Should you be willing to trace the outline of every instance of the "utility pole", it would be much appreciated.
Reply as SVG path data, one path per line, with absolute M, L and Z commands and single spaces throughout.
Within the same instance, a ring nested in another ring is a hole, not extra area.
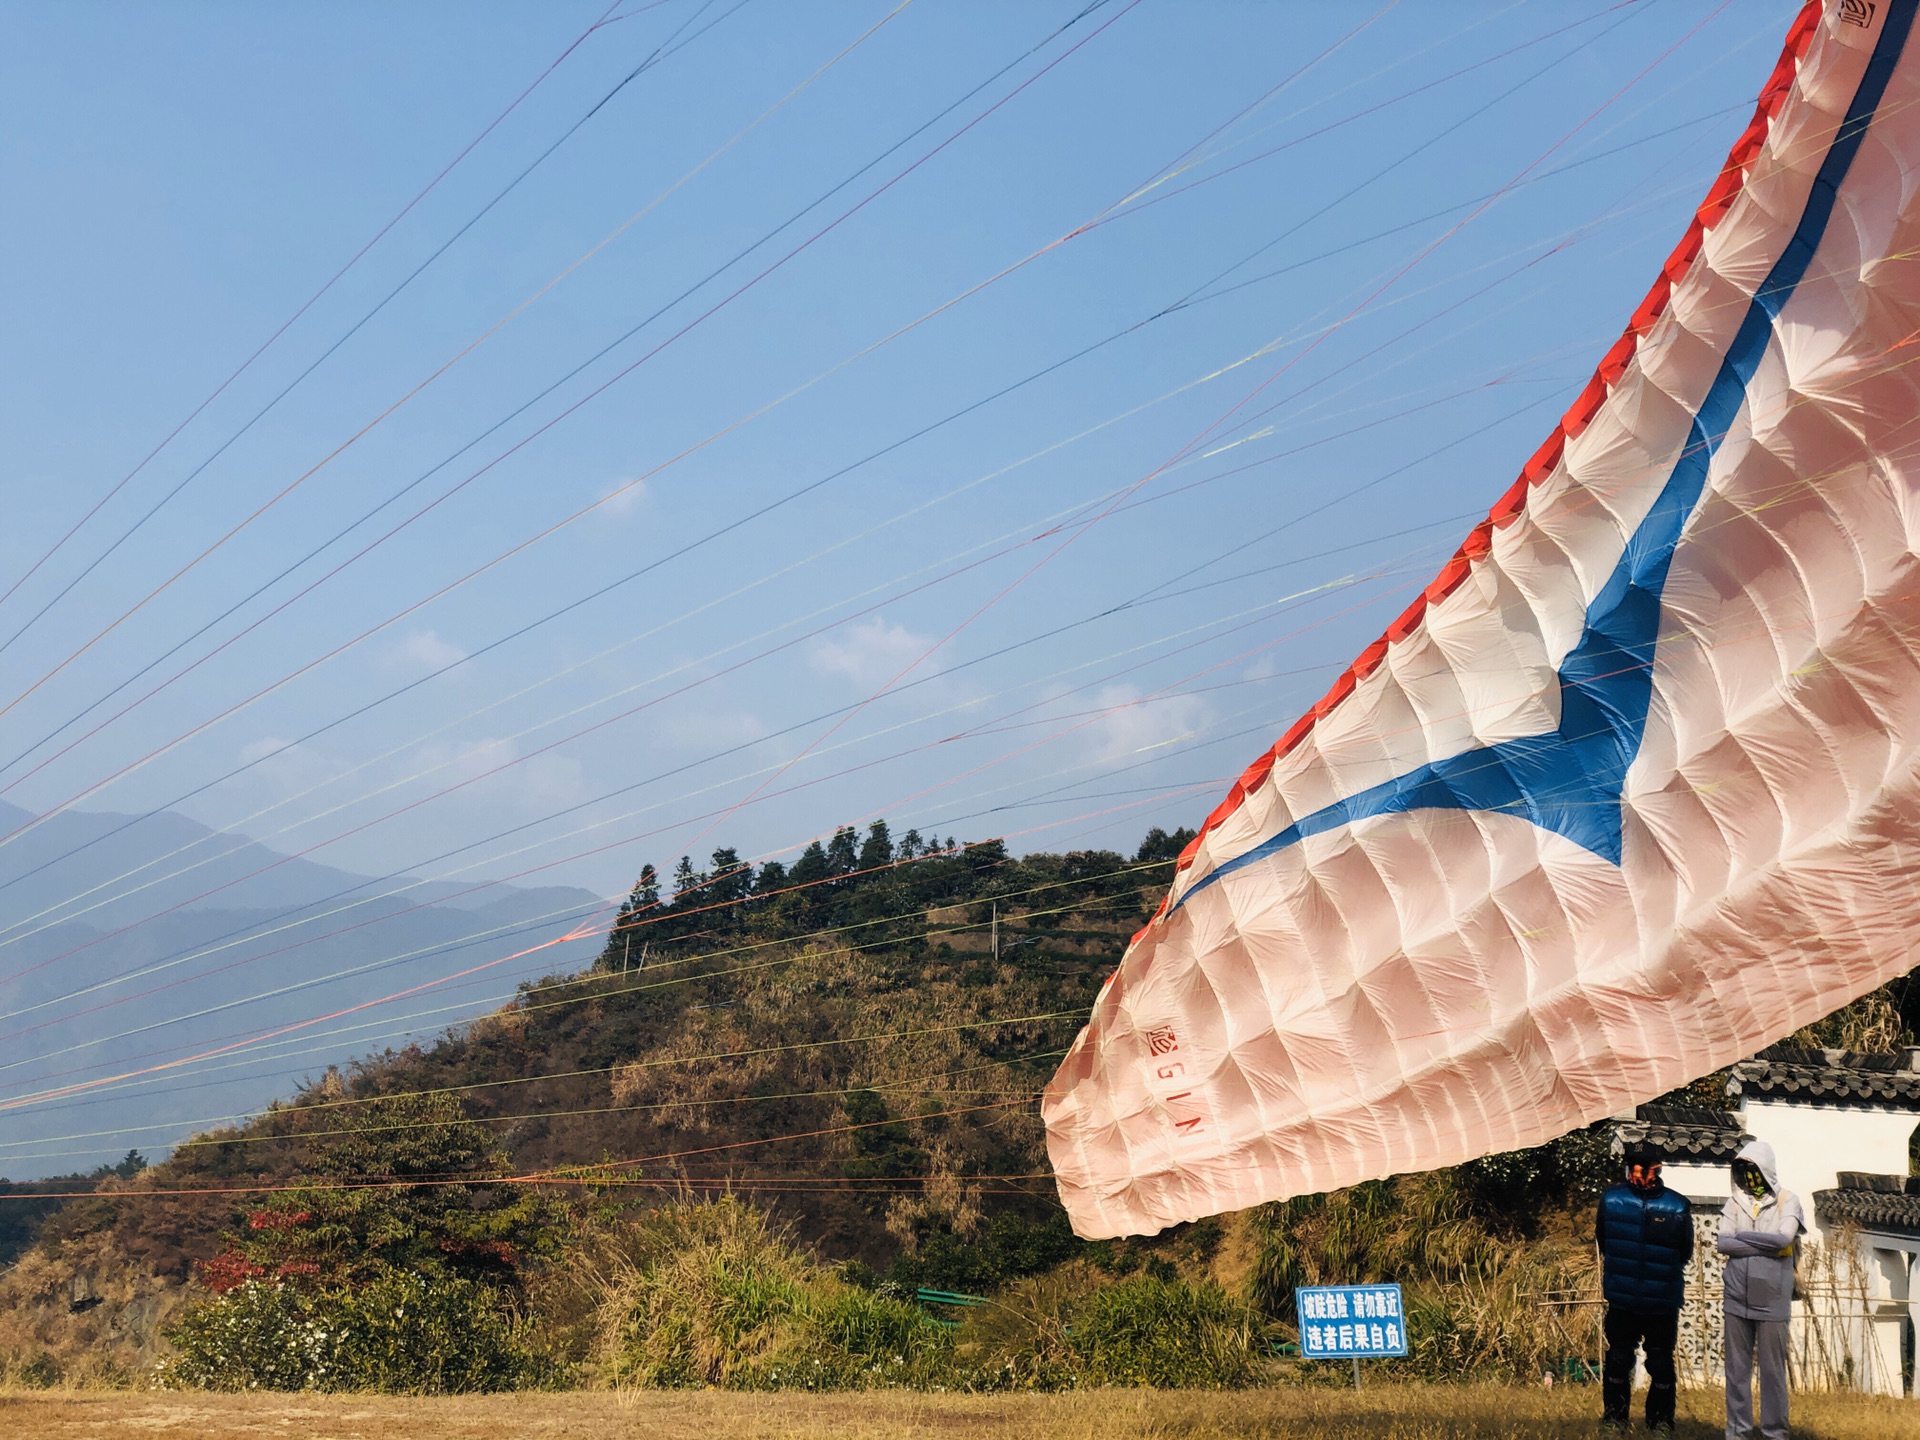
M 992 904 L 991 939 L 991 944 L 993 959 L 997 963 L 1000 956 L 1000 951 L 998 939 L 998 920 L 997 899 Z

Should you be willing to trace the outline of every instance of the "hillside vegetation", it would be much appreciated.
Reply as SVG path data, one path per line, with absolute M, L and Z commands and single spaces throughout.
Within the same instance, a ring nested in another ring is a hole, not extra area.
M 1132 933 L 1157 904 L 1185 835 L 1151 831 L 1136 851 L 1009 856 L 1002 844 L 895 838 L 879 823 L 756 871 L 722 848 L 700 869 L 684 858 L 667 886 L 646 870 L 589 971 L 527 983 L 513 1003 L 439 1040 L 330 1071 L 244 1127 L 196 1137 L 163 1163 L 85 1176 L 91 1196 L 14 1218 L 36 1241 L 0 1279 L 0 1366 L 18 1383 L 148 1381 L 186 1387 L 450 1391 L 593 1383 L 615 1386 L 1058 1388 L 1084 1384 L 1233 1385 L 1265 1372 L 1291 1336 L 1291 1292 L 1297 1283 L 1391 1277 L 1409 1284 L 1415 1355 L 1388 1368 L 1413 1376 L 1535 1376 L 1596 1355 L 1589 1203 L 1610 1167 L 1601 1135 L 1179 1228 L 1152 1241 L 1087 1244 L 1074 1240 L 1052 1195 L 1035 1099 Z M 1911 1022 L 1884 993 L 1830 1023 L 1903 1031 Z M 989 1306 L 914 1301 L 920 1288 L 994 1298 Z

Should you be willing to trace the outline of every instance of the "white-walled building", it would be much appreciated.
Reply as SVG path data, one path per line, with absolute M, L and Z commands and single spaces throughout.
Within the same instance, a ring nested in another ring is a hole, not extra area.
M 1775 1048 L 1733 1067 L 1726 1085 L 1729 1110 L 1647 1107 L 1616 1123 L 1616 1151 L 1628 1143 L 1645 1143 L 1663 1158 L 1665 1183 L 1693 1201 L 1697 1247 L 1677 1356 L 1684 1379 L 1714 1384 L 1722 1377 L 1720 1261 L 1714 1246 L 1721 1207 L 1731 1190 L 1731 1160 L 1746 1139 L 1766 1140 L 1776 1151 L 1782 1185 L 1799 1196 L 1811 1226 L 1799 1264 L 1800 1295 L 1793 1309 L 1793 1382 L 1800 1388 L 1840 1387 L 1916 1398 L 1915 1332 L 1920 1323 L 1920 1179 L 1911 1175 L 1916 1129 L 1920 1127 L 1920 1048 L 1883 1056 Z

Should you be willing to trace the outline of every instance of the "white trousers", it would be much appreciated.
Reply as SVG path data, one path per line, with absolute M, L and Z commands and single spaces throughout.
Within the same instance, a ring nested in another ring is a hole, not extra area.
M 1788 1440 L 1788 1322 L 1784 1320 L 1764 1321 L 1725 1315 L 1724 1320 L 1726 1375 L 1726 1440 Z M 1760 1421 L 1757 1425 L 1753 1402 L 1753 1376 L 1757 1364 L 1759 1377 Z

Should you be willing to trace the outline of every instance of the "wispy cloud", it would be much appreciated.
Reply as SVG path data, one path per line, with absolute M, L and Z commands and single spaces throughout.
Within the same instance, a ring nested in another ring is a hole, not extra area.
M 1212 713 L 1204 700 L 1197 696 L 1174 695 L 1142 699 L 1139 691 L 1127 686 L 1105 687 L 1097 697 L 1098 706 L 1108 711 L 1088 727 L 1098 760 L 1144 758 L 1150 751 L 1163 750 L 1172 753 L 1203 730 Z
M 597 513 L 610 519 L 622 519 L 638 511 L 646 502 L 650 488 L 647 482 L 624 479 L 612 482 L 602 490 L 600 498 L 601 502 Z
M 817 673 L 848 680 L 859 686 L 872 687 L 887 682 L 924 654 L 933 643 L 931 638 L 875 616 L 816 642 L 809 650 L 809 660 Z M 915 669 L 916 677 L 938 670 L 936 662 L 930 658 Z
M 457 644 L 440 637 L 434 630 L 418 630 L 410 633 L 389 648 L 384 659 L 389 668 L 430 673 L 466 659 L 468 652 Z

